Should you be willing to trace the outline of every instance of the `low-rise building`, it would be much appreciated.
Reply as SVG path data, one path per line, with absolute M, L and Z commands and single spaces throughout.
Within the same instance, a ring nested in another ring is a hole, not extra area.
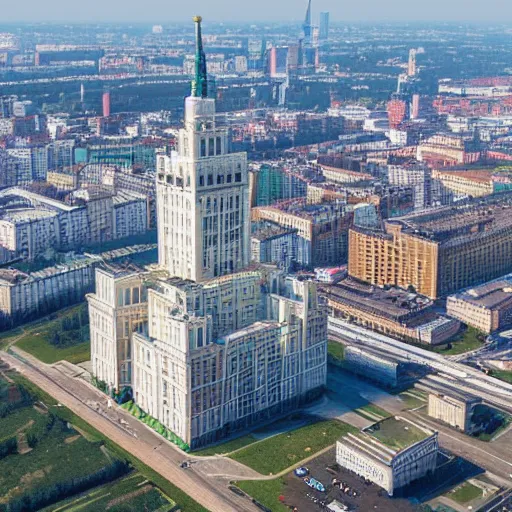
M 43 269 L 29 274 L 13 269 L 0 269 L 0 328 L 7 328 L 33 319 L 70 305 L 80 302 L 88 292 L 94 288 L 94 270 L 101 262 L 101 256 L 88 256 L 86 257 L 75 257 L 67 263 Z
M 395 491 L 404 487 L 414 481 L 434 472 L 437 466 L 437 460 L 439 448 L 437 432 L 432 431 L 401 417 L 392 417 L 379 422 L 355 434 L 349 434 L 337 442 L 336 453 L 336 462 L 341 466 L 373 482 L 387 491 L 389 495 L 393 495 Z
M 327 299 L 328 304 L 335 316 L 341 317 L 361 326 L 408 341 L 435 345 L 445 342 L 457 333 L 460 328 L 460 323 L 454 319 L 442 316 L 433 310 L 433 301 L 426 297 L 413 292 L 391 287 L 380 287 L 360 282 L 350 277 L 332 286 L 322 286 L 322 292 Z
M 429 416 L 445 423 L 466 433 L 471 433 L 474 427 L 472 419 L 472 416 L 476 406 L 481 404 L 482 399 L 470 394 L 451 387 L 444 386 L 429 379 L 427 385 L 420 383 L 416 385 L 419 389 L 428 393 L 428 407 L 427 412 Z
M 0 198 L 4 204 L 3 210 L 0 214 L 0 246 L 12 252 L 14 257 L 33 260 L 49 249 L 59 251 L 75 250 L 88 245 L 103 243 L 111 240 L 144 233 L 148 226 L 148 204 L 145 196 L 131 192 L 120 191 L 117 195 L 98 188 L 81 189 L 73 191 L 65 202 L 26 190 L 15 187 L 0 191 Z
M 452 295 L 447 298 L 447 314 L 485 333 L 489 333 L 510 325 L 512 322 L 512 273 L 503 277 L 475 287 L 468 289 L 456 294 Z

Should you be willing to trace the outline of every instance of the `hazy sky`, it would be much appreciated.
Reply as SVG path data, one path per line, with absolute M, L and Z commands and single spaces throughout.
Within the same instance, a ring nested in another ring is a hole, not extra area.
M 3 0 L 1 22 L 20 21 L 121 21 L 163 23 L 171 21 L 188 20 L 195 13 L 201 14 L 204 18 L 217 21 L 286 20 L 302 20 L 306 9 L 307 0 Z M 333 21 L 412 21 L 416 20 L 457 21 L 489 21 L 512 22 L 512 2 L 507 0 L 387 0 L 313 0 L 313 6 L 316 17 L 320 11 L 330 11 Z

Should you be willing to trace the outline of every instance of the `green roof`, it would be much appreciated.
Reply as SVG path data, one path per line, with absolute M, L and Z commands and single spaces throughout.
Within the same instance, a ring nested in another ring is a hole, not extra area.
M 409 447 L 414 444 L 427 438 L 431 435 L 422 429 L 407 421 L 395 417 L 391 417 L 366 428 L 363 432 L 373 437 L 387 447 L 397 452 Z

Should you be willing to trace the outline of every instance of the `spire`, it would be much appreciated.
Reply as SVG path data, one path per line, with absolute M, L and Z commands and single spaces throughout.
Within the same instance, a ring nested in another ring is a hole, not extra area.
M 312 0 L 309 0 L 305 19 L 303 27 L 304 35 L 307 42 L 311 37 L 312 33 L 311 14 L 311 6 Z
M 203 49 L 201 28 L 202 16 L 195 16 L 193 20 L 195 24 L 196 49 L 195 58 L 195 75 L 192 84 L 191 96 L 195 97 L 208 98 L 208 87 L 207 78 L 206 59 L 205 54 Z

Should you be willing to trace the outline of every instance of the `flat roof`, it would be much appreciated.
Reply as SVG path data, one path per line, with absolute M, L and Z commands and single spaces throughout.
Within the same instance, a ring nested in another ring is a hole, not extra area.
M 431 436 L 433 432 L 422 428 L 411 422 L 399 417 L 390 417 L 366 428 L 362 432 L 377 440 L 385 446 L 393 451 L 398 452 L 407 448 L 418 442 L 423 440 Z
M 336 302 L 347 305 L 349 307 L 354 307 L 381 317 L 386 317 L 398 321 L 410 320 L 414 317 L 425 315 L 428 308 L 434 303 L 429 299 L 416 293 L 411 293 L 401 289 L 394 287 L 387 289 L 361 282 L 349 277 L 333 285 L 321 285 L 322 292 L 326 294 L 328 298 Z M 425 317 L 425 321 L 435 318 L 435 315 L 429 319 Z
M 455 298 L 483 308 L 492 309 L 498 308 L 503 305 L 507 305 L 512 299 L 512 273 L 503 277 L 478 286 L 467 289 L 451 296 Z

